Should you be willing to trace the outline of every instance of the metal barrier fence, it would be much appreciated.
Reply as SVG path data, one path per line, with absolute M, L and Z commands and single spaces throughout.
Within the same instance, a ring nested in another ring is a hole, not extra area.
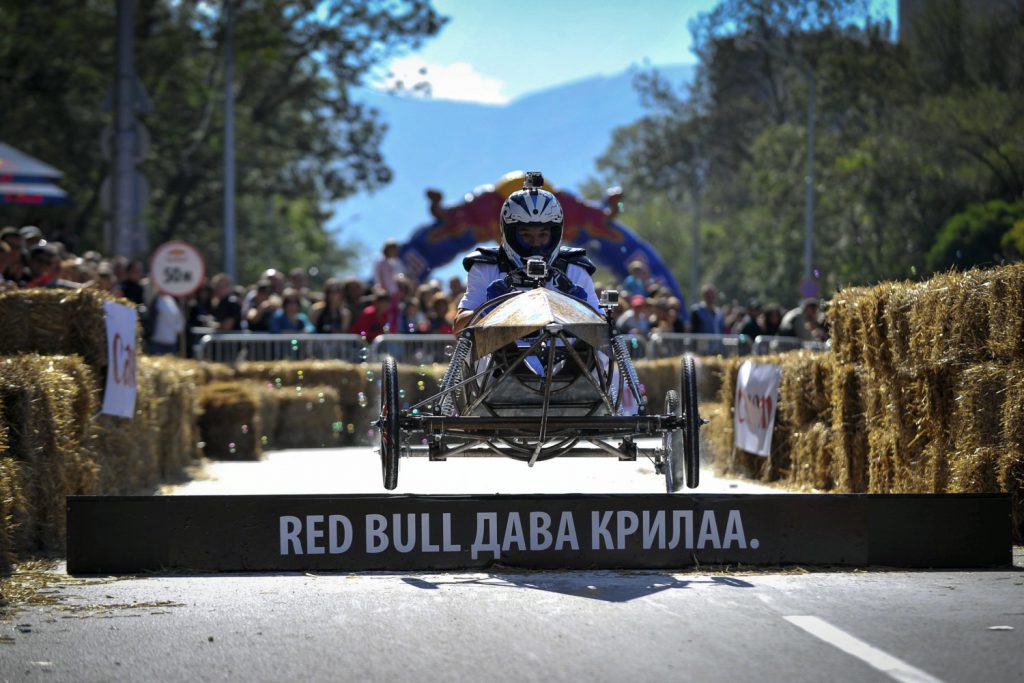
M 239 332 L 241 333 L 204 334 L 193 349 L 196 359 L 222 362 L 333 359 L 355 362 L 369 361 L 376 362 L 390 355 L 405 364 L 448 363 L 456 339 L 451 334 L 400 334 L 379 336 L 369 344 L 361 336 L 352 334 L 280 334 Z M 629 334 L 629 348 L 632 359 L 676 357 L 684 354 L 736 356 L 773 354 L 797 349 L 828 351 L 831 347 L 829 342 L 806 342 L 794 337 L 759 336 L 754 339 L 741 335 L 723 335 L 663 333 L 646 340 Z
M 655 358 L 675 357 L 690 353 L 696 355 L 715 355 L 732 356 L 749 355 L 753 341 L 748 337 L 741 335 L 729 335 L 674 333 L 657 333 L 651 337 L 648 343 L 648 357 Z
M 454 335 L 448 334 L 388 334 L 376 337 L 371 344 L 370 358 L 376 360 L 383 360 L 386 356 L 391 356 L 404 363 L 416 364 L 433 363 L 447 363 L 453 353 L 455 341 Z
M 823 352 L 832 350 L 830 341 L 823 342 L 815 341 L 803 341 L 798 338 L 789 336 L 776 336 L 760 335 L 754 339 L 751 351 L 754 355 L 767 355 L 801 349 L 805 350 Z
M 353 362 L 360 362 L 368 359 L 367 341 L 358 334 L 282 334 L 241 332 L 242 333 L 205 334 L 194 347 L 195 357 L 200 360 L 224 362 L 330 359 L 335 359 Z

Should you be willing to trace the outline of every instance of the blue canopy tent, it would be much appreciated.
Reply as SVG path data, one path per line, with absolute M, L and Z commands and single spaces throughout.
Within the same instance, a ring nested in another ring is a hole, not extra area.
M 55 183 L 63 174 L 53 167 L 0 141 L 0 204 L 37 205 L 43 204 L 52 205 L 70 204 L 70 200 L 66 192 Z

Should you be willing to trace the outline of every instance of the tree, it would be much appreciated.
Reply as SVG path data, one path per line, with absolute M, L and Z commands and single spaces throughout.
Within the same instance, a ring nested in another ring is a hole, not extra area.
M 344 265 L 345 255 L 324 230 L 327 203 L 387 183 L 391 174 L 378 149 L 385 129 L 373 112 L 352 99 L 352 91 L 389 55 L 412 48 L 438 32 L 444 21 L 425 0 L 324 0 L 234 0 L 235 93 L 238 233 L 241 277 L 250 280 L 267 264 L 285 268 L 317 262 L 323 271 Z M 175 237 L 198 243 L 213 264 L 221 261 L 223 118 L 223 28 L 219 2 L 140 0 L 136 15 L 136 69 L 156 108 L 142 120 L 152 134 L 151 152 L 140 168 L 153 189 L 147 218 L 151 244 Z M 7 38 L 0 45 L 0 94 L 6 103 L 3 137 L 25 141 L 24 148 L 62 169 L 77 204 L 61 218 L 84 246 L 99 247 L 105 218 L 98 205 L 99 185 L 108 168 L 99 156 L 98 135 L 107 118 L 96 109 L 113 76 L 113 3 L 21 3 L 0 13 L 0 29 Z
M 1011 203 L 1001 200 L 994 200 L 989 202 L 972 204 L 964 211 L 950 218 L 942 228 L 934 245 L 928 253 L 928 265 L 931 270 L 942 270 L 950 267 L 963 268 L 1000 263 L 1008 256 L 1019 256 L 1020 225 L 1024 224 L 1024 200 Z

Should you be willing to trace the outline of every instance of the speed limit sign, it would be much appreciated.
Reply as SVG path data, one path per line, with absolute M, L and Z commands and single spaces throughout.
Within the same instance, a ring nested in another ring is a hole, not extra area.
M 205 265 L 202 256 L 194 246 L 181 241 L 171 241 L 158 246 L 150 258 L 150 277 L 157 290 L 178 297 L 186 297 L 194 293 L 202 284 L 205 278 Z

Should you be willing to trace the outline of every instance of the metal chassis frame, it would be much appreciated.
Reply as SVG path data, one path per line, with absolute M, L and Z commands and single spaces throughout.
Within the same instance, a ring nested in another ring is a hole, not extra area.
M 543 381 L 543 394 L 539 430 L 537 416 L 452 416 L 412 413 L 414 409 L 426 404 L 440 405 L 442 397 L 475 382 L 493 370 L 490 360 L 485 368 L 400 413 L 400 431 L 407 439 L 401 450 L 406 457 L 424 456 L 434 460 L 444 460 L 450 457 L 487 457 L 500 456 L 527 461 L 531 467 L 540 458 L 614 456 L 621 460 L 635 460 L 637 455 L 636 436 L 660 436 L 664 431 L 682 428 L 683 418 L 675 415 L 595 416 L 552 416 L 548 414 L 551 402 L 553 375 L 546 372 Z M 601 397 L 593 402 L 602 404 L 613 413 L 618 412 L 623 391 L 632 390 L 624 376 L 627 369 L 620 368 L 614 404 L 609 397 L 612 387 L 612 367 L 619 362 L 609 348 L 607 368 L 599 361 L 595 366 L 598 377 L 594 378 L 585 363 L 562 330 L 543 330 L 534 342 L 522 351 L 508 367 L 514 367 L 536 352 L 544 341 L 549 341 L 547 367 L 553 367 L 556 341 L 561 341 L 566 354 Z M 528 459 L 522 456 L 525 448 L 499 447 L 488 440 L 524 437 L 524 433 L 537 432 L 537 443 Z M 486 403 L 487 397 L 513 373 L 506 372 L 481 390 L 464 412 L 469 412 Z M 412 433 L 426 434 L 428 442 L 426 446 L 409 446 L 407 437 Z M 561 439 L 560 447 L 541 456 L 544 448 Z M 593 444 L 590 448 L 575 447 L 581 439 Z M 638 405 L 643 406 L 643 397 L 635 395 Z M 622 439 L 617 446 L 606 439 Z M 445 442 L 453 439 L 458 442 L 448 447 Z

